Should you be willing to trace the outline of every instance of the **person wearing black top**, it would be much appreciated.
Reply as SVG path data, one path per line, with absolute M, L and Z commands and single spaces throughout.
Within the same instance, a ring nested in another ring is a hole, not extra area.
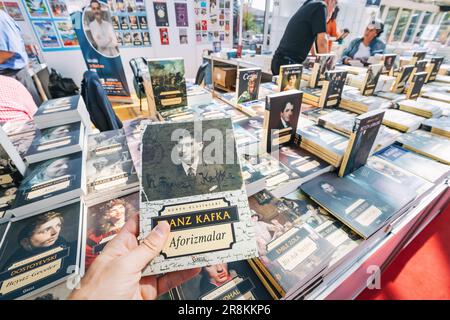
M 332 14 L 337 3 L 337 0 L 325 0 L 321 1 L 311 0 L 307 0 L 292 17 L 289 22 L 278 47 L 273 57 L 271 67 L 273 75 L 278 75 L 280 66 L 291 64 L 301 64 L 306 58 L 312 46 L 317 38 L 317 53 L 328 53 L 328 46 L 326 28 L 326 24 L 328 15 Z

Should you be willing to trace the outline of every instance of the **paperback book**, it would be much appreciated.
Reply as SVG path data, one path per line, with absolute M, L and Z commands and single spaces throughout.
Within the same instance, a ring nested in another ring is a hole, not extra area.
M 136 192 L 129 195 L 116 198 L 99 203 L 87 206 L 85 210 L 86 216 L 84 220 L 86 224 L 86 233 L 83 252 L 84 267 L 83 272 L 89 268 L 99 254 L 100 255 L 106 244 L 114 238 L 129 218 L 135 215 L 139 214 L 139 193 Z
M 261 68 L 247 68 L 245 69 L 238 69 L 237 73 L 236 92 L 236 100 L 238 105 L 250 101 L 257 100 L 258 98 L 259 87 L 261 80 Z
M 432 159 L 436 160 L 445 164 L 450 165 L 450 160 L 449 156 L 450 152 L 450 139 L 439 135 L 434 134 L 430 132 L 422 130 L 417 130 L 412 132 L 401 135 L 396 141 L 405 148 L 426 156 Z
M 156 112 L 166 111 L 176 111 L 177 109 L 184 108 L 188 105 L 187 98 L 187 92 L 185 78 L 185 74 L 184 59 L 180 58 L 174 58 L 170 59 L 147 59 L 148 68 L 150 75 L 150 88 L 151 92 L 150 97 L 153 97 L 149 101 L 151 110 L 150 114 L 154 116 Z
M 385 112 L 382 123 L 387 126 L 403 132 L 411 132 L 418 129 L 425 120 L 425 118 L 406 112 L 399 110 L 390 109 L 386 109 Z
M 401 209 L 411 202 L 416 196 L 416 192 L 400 184 L 394 183 L 383 175 L 365 166 L 364 166 L 353 173 L 343 178 L 338 177 L 336 174 L 330 173 L 325 174 L 302 185 L 301 190 L 303 191 L 322 207 L 366 240 L 368 238 L 391 221 Z
M 1 282 L 0 300 L 11 300 L 35 294 L 42 290 L 50 285 L 56 285 L 62 282 L 71 274 L 66 271 L 70 268 L 79 267 L 82 232 L 82 224 L 83 208 L 79 200 L 63 206 L 49 207 L 38 214 L 12 219 L 4 233 L 4 238 L 0 245 L 0 266 Z
M 302 75 L 303 66 L 300 64 L 295 64 L 291 65 L 286 65 L 280 66 L 279 80 L 279 91 L 281 92 L 291 90 L 300 90 L 300 86 Z
M 347 71 L 325 71 L 325 77 L 322 83 L 322 88 L 320 89 L 303 88 L 304 95 L 304 99 L 306 103 L 322 108 L 327 107 L 334 107 L 339 105 L 345 82 L 347 75 Z
M 87 201 L 116 197 L 139 190 L 139 181 L 127 143 L 123 129 L 116 130 L 106 131 L 88 137 L 88 148 L 86 164 L 86 189 L 87 193 L 86 197 Z
M 442 117 L 438 118 L 428 119 L 422 123 L 421 128 L 423 130 L 449 138 L 450 138 L 450 117 Z
M 199 274 L 171 291 L 176 300 L 271 300 L 278 297 L 269 284 L 263 284 L 263 280 L 259 278 L 256 272 L 252 269 L 247 261 L 239 261 L 235 262 L 223 263 L 202 267 Z
M 425 118 L 439 118 L 442 114 L 442 110 L 439 106 L 427 103 L 416 101 L 418 100 L 402 100 L 397 103 L 400 110 L 408 112 Z
M 356 117 L 354 126 L 339 170 L 339 176 L 342 177 L 353 172 L 365 164 L 372 149 L 380 128 L 384 114 L 384 111 L 380 111 L 376 110 Z
M 286 300 L 296 295 L 315 280 L 329 263 L 335 248 L 325 239 L 315 232 L 313 228 L 306 223 L 309 217 L 307 204 L 303 201 L 283 198 L 276 198 L 267 192 L 263 191 L 249 198 L 249 202 L 252 213 L 258 247 L 259 257 L 253 260 L 257 266 L 261 270 L 271 283 Z
M 417 72 L 419 73 L 415 73 L 410 84 L 407 89 L 406 95 L 406 99 L 416 100 L 421 94 L 421 91 L 424 84 L 427 76 L 427 72 Z
M 11 210 L 12 214 L 17 217 L 36 212 L 55 205 L 61 204 L 80 197 L 83 193 L 84 169 L 82 152 L 76 153 L 39 162 L 30 165 L 18 190 L 14 204 Z
M 309 87 L 314 88 L 321 87 L 325 79 L 325 75 L 326 71 L 334 70 L 336 64 L 337 56 L 333 53 L 328 54 L 317 54 L 315 62 L 312 68 L 311 75 L 309 81 Z
M 36 127 L 42 130 L 43 129 L 72 123 L 81 121 L 88 130 L 88 133 L 91 127 L 90 117 L 83 99 L 79 94 L 72 96 L 48 100 L 41 105 L 33 117 Z
M 401 70 L 396 77 L 396 79 L 393 86 L 391 90 L 392 92 L 400 94 L 404 92 L 409 81 L 413 73 L 415 66 L 413 65 L 406 65 L 401 68 Z
M 369 96 L 373 95 L 382 71 L 383 69 L 383 65 L 381 64 L 374 64 L 369 66 L 366 74 L 365 79 L 361 88 L 361 94 L 365 96 Z
M 83 149 L 85 137 L 85 129 L 82 122 L 79 122 L 38 130 L 36 135 L 31 144 L 24 158 L 29 163 L 33 163 L 82 151 Z
M 237 154 L 231 118 L 180 123 L 145 123 L 143 127 L 142 142 L 142 181 L 140 191 L 140 236 L 143 240 L 159 221 L 167 221 L 171 226 L 171 232 L 168 240 L 160 255 L 153 260 L 143 271 L 144 275 L 155 274 L 254 258 L 257 254 L 256 245 L 241 168 Z
M 432 57 L 430 62 L 430 66 L 428 71 L 428 75 L 426 81 L 426 83 L 437 80 L 436 79 L 437 74 L 438 76 L 439 71 L 444 59 L 444 57 Z
M 266 109 L 264 117 L 263 129 L 264 137 L 261 150 L 270 154 L 283 146 L 293 143 L 295 132 L 296 134 L 298 119 L 299 119 L 302 99 L 302 92 L 293 89 L 288 91 L 266 96 Z
M 401 147 L 397 145 L 392 145 L 376 153 L 375 156 L 385 160 L 397 166 L 423 178 L 433 183 L 438 183 L 444 179 L 447 178 L 450 172 L 450 166 L 443 164 L 431 159 L 418 154 L 410 150 Z

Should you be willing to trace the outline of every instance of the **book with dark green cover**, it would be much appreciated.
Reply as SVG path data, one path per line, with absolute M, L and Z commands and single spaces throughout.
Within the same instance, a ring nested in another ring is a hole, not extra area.
M 172 290 L 172 293 L 176 300 L 270 300 L 274 298 L 266 288 L 262 281 L 251 267 L 247 261 L 239 261 L 235 262 L 223 263 L 203 267 L 199 274 Z M 274 296 L 275 294 L 272 290 Z
M 413 151 L 431 158 L 448 165 L 450 165 L 450 139 L 442 136 L 438 135 L 422 130 L 417 130 L 412 132 L 401 135 L 397 140 L 402 146 Z
M 397 166 L 423 178 L 433 183 L 436 183 L 447 177 L 450 173 L 450 166 L 438 162 L 396 145 L 392 145 L 376 153 L 375 156 L 385 160 Z
M 247 68 L 245 69 L 238 69 L 237 75 L 236 92 L 236 98 L 237 104 L 239 104 L 250 101 L 257 100 L 258 98 L 259 87 L 261 80 L 261 68 Z
M 183 108 L 187 106 L 187 92 L 185 78 L 185 74 L 184 59 L 180 58 L 173 58 L 169 59 L 147 59 L 148 68 L 150 75 L 151 87 L 154 101 L 153 102 L 157 112 L 175 110 L 179 108 Z
M 380 128 L 384 114 L 384 111 L 375 110 L 356 117 L 352 133 L 345 152 L 339 172 L 339 176 L 342 177 L 356 170 L 365 164 L 372 149 Z
M 356 171 L 342 178 L 333 173 L 328 173 L 318 177 L 302 185 L 301 190 L 337 218 L 361 236 L 366 239 L 383 227 L 403 208 L 413 200 L 416 196 L 416 192 L 401 184 L 395 182 L 374 170 L 364 166 Z

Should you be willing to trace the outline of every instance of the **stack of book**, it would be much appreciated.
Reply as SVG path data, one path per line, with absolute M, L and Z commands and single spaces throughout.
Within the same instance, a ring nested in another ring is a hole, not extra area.
M 83 239 L 83 226 L 84 206 L 78 198 L 65 204 L 55 205 L 46 204 L 32 214 L 15 217 L 0 225 L 0 270 L 3 289 L 0 294 L 0 300 L 24 299 L 36 297 L 39 293 L 47 299 L 50 297 L 43 292 L 62 283 L 67 289 L 67 279 L 76 276 L 81 265 L 81 250 Z
M 11 211 L 14 216 L 22 216 L 36 212 L 52 206 L 61 206 L 75 199 L 79 199 L 84 193 L 83 183 L 84 177 L 83 155 L 81 151 L 66 156 L 58 157 L 35 163 L 29 165 L 25 174 L 22 182 L 17 192 L 17 196 Z
M 425 104 L 439 107 L 442 111 L 442 115 L 445 116 L 450 116 L 450 103 L 443 102 L 435 100 L 419 97 L 417 100 L 417 102 Z
M 336 110 L 329 113 L 325 115 L 319 117 L 317 123 L 320 126 L 346 136 L 350 136 L 354 125 L 357 114 L 352 113 L 344 111 L 340 111 Z
M 17 190 L 19 186 L 26 169 L 26 166 L 19 154 L 7 137 L 6 133 L 0 128 L 0 170 L 0 221 L 6 216 L 14 201 L 16 196 Z M 1 241 L 1 234 L 0 232 L 0 243 Z
M 399 131 L 382 125 L 379 131 L 376 139 L 374 143 L 373 148 L 370 153 L 371 154 L 391 145 L 395 143 L 397 139 L 402 133 Z
M 397 171 L 393 172 L 381 166 L 375 169 L 366 165 L 354 172 L 342 178 L 333 173 L 325 174 L 302 185 L 301 189 L 317 203 L 335 217 L 365 239 L 369 238 L 406 210 L 408 205 L 418 196 L 418 191 L 407 184 L 403 184 L 404 180 L 398 178 Z M 405 181 L 419 181 L 418 185 L 423 190 L 424 186 L 429 187 L 429 183 L 418 177 L 402 172 L 405 177 Z
M 284 299 L 292 299 L 303 295 L 310 288 L 320 281 L 323 270 L 329 265 L 335 248 L 330 242 L 320 235 L 308 224 L 307 220 L 313 224 L 314 214 L 308 212 L 308 207 L 306 201 L 278 198 L 265 191 L 261 191 L 248 199 L 252 211 L 259 257 L 252 260 L 256 269 L 262 274 Z
M 187 85 L 187 100 L 188 106 L 193 107 L 197 105 L 206 104 L 210 104 L 213 100 L 211 91 L 208 90 L 198 85 Z
M 86 200 L 90 201 L 95 198 L 97 202 L 103 199 L 109 199 L 133 192 L 139 190 L 139 181 L 126 139 L 123 129 L 108 131 L 88 136 L 86 167 Z
M 375 96 L 365 96 L 361 94 L 358 90 L 349 90 L 343 92 L 341 101 L 339 107 L 352 112 L 360 114 L 370 111 L 378 109 L 385 109 L 390 108 L 394 106 L 393 102 L 387 99 Z
M 90 117 L 82 97 L 78 94 L 73 96 L 48 100 L 41 105 L 34 116 L 34 121 L 37 128 L 42 129 L 78 122 L 82 121 L 89 134 L 91 127 Z
M 251 261 L 242 261 L 224 263 L 203 267 L 200 273 L 182 284 L 170 291 L 172 300 L 267 300 L 278 299 L 279 296 L 264 277 L 259 278 L 260 270 L 254 270 L 251 266 Z
M 35 121 L 29 121 L 7 122 L 2 124 L 2 128 L 8 136 L 9 139 L 22 158 L 24 158 L 36 135 L 38 130 L 34 122 Z
M 425 118 L 437 118 L 441 116 L 442 114 L 442 109 L 436 105 L 428 104 L 414 100 L 402 100 L 397 102 L 398 106 L 399 104 L 399 109 Z
M 297 145 L 317 156 L 335 167 L 339 167 L 340 165 L 349 140 L 348 138 L 334 132 L 313 124 L 303 125 L 297 130 L 296 141 Z
M 428 131 L 432 133 L 440 135 L 445 137 L 450 138 L 450 117 L 446 116 L 448 117 L 443 117 L 431 119 L 428 119 L 423 122 L 420 129 Z
M 439 101 L 441 102 L 450 103 L 450 95 L 449 93 L 441 92 L 429 91 L 431 92 L 425 92 L 421 95 L 425 98 L 426 98 Z
M 385 160 L 399 167 L 423 178 L 432 183 L 436 184 L 449 177 L 450 172 L 450 166 L 443 164 L 431 159 L 418 154 L 414 152 L 396 145 L 392 145 L 376 153 L 375 156 Z
M 411 132 L 418 129 L 426 118 L 418 116 L 407 112 L 391 109 L 387 109 L 384 116 L 383 120 L 383 124 L 387 126 L 398 130 L 404 132 Z
M 24 157 L 27 163 L 33 163 L 67 155 L 82 151 L 85 143 L 85 128 L 82 122 L 75 122 L 72 123 L 61 125 L 40 130 L 36 130 L 36 134 Z
M 430 132 L 422 130 L 418 130 L 402 135 L 397 139 L 398 144 L 399 143 L 405 148 L 426 156 L 448 165 L 450 164 L 449 153 L 450 155 L 450 139 L 439 135 L 434 134 Z
M 338 71 L 326 71 L 323 80 L 321 81 L 322 87 L 320 88 L 312 87 L 314 88 L 302 88 L 304 102 L 311 105 L 322 108 L 325 107 L 333 107 L 339 105 L 345 82 L 347 72 L 343 71 Z

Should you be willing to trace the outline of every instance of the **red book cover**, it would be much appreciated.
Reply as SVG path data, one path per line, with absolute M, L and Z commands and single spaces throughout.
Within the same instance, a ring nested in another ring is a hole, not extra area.
M 161 45 L 169 45 L 169 41 L 168 28 L 160 28 L 159 31 L 160 31 L 160 35 Z

